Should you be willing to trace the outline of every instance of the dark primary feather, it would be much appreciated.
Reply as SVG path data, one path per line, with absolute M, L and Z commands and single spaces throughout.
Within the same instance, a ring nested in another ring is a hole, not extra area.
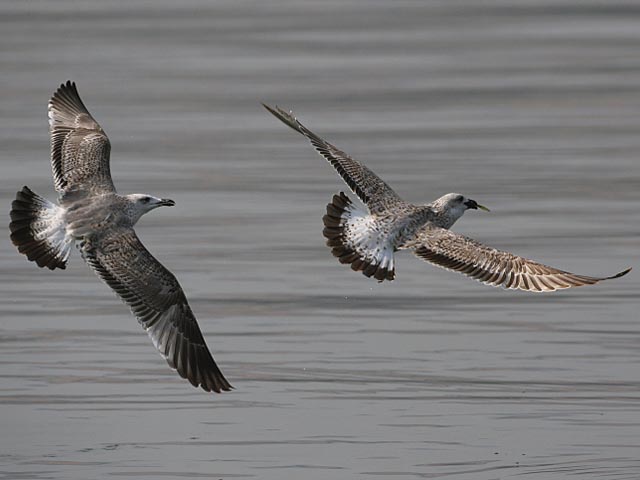
M 86 239 L 81 246 L 83 258 L 106 283 L 130 306 L 133 313 L 152 339 L 157 349 L 165 358 L 171 367 L 175 369 L 194 386 L 200 386 L 207 391 L 227 391 L 232 388 L 216 364 L 207 346 L 181 287 L 174 276 L 147 251 L 131 228 L 119 228 L 111 231 L 98 239 Z
M 277 107 L 273 108 L 263 103 L 266 109 L 285 124 L 308 138 L 317 151 L 333 166 L 345 182 L 358 197 L 364 203 L 372 209 L 388 206 L 399 203 L 403 203 L 402 199 L 378 176 L 364 165 L 352 158 L 347 154 L 309 130 L 291 113 Z
M 74 82 L 69 81 L 61 85 L 50 100 L 48 106 L 51 141 L 51 158 L 55 189 L 62 194 L 71 191 L 88 191 L 96 194 L 116 191 L 112 182 L 109 166 L 110 146 L 109 139 L 101 127 L 90 114 L 80 98 Z
M 412 248 L 417 256 L 431 263 L 453 271 L 457 271 L 489 285 L 535 292 L 542 292 L 594 284 L 601 281 L 620 277 L 628 273 L 631 268 L 609 277 L 593 277 L 575 274 L 542 264 L 513 254 L 488 247 L 472 239 L 432 225 L 426 225 L 418 234 L 415 239 L 400 248 Z

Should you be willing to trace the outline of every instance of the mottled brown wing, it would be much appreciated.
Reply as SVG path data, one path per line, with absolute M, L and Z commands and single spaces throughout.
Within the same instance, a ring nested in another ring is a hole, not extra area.
M 75 83 L 68 81 L 59 87 L 47 105 L 50 126 L 52 171 L 56 190 L 61 194 L 73 191 L 84 191 L 96 194 L 116 191 L 111 178 L 109 163 L 110 145 L 108 137 L 86 108 L 78 94 Z
M 176 369 L 180 376 L 187 379 L 194 386 L 200 386 L 207 391 L 227 391 L 232 388 L 216 364 L 207 346 L 181 287 L 175 277 L 146 250 L 132 229 L 120 228 L 112 231 L 98 238 L 85 240 L 81 245 L 81 251 L 84 259 L 105 282 L 130 306 L 133 313 L 150 337 L 160 353 L 167 361 L 170 367 Z
M 349 187 L 370 209 L 375 210 L 387 208 L 404 202 L 389 185 L 368 168 L 314 133 L 304 126 L 291 112 L 287 112 L 277 107 L 273 108 L 267 105 L 263 104 L 266 109 L 285 124 L 308 138 L 317 151 L 331 164 Z
M 629 272 L 631 268 L 609 277 L 594 277 L 579 275 L 542 264 L 513 254 L 488 247 L 474 240 L 442 228 L 426 225 L 418 234 L 415 240 L 400 247 L 412 249 L 417 256 L 431 263 L 449 270 L 457 271 L 488 285 L 534 292 L 546 292 L 575 287 L 595 284 L 601 281 L 620 277 Z

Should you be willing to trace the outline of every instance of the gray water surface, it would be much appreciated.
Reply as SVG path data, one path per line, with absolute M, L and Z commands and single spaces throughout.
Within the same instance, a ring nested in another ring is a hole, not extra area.
M 48 156 L 46 102 L 59 83 L 71 78 L 112 141 L 112 172 L 119 192 L 141 191 L 176 200 L 178 206 L 152 212 L 136 228 L 147 247 L 180 279 L 215 357 L 236 391 L 212 396 L 190 387 L 166 366 L 125 306 L 96 278 L 75 252 L 66 271 L 43 271 L 17 253 L 6 237 L 0 244 L 0 479 L 168 478 L 345 479 L 355 478 L 548 479 L 640 479 L 640 324 L 638 320 L 640 167 L 640 9 L 636 2 L 522 1 L 401 2 L 335 1 L 123 1 L 99 2 L 6 0 L 0 3 L 0 143 L 2 147 L 1 203 L 6 213 L 16 191 L 24 185 L 54 199 Z M 331 195 L 347 188 L 308 144 L 262 109 L 260 101 L 293 109 L 308 126 L 371 167 L 409 201 L 426 202 L 450 191 L 459 191 L 492 208 L 492 213 L 469 212 L 454 228 L 487 244 L 583 274 L 603 275 L 636 266 L 629 276 L 589 288 L 541 296 L 493 289 L 421 262 L 405 252 L 398 255 L 397 281 L 380 285 L 339 265 L 323 242 L 321 218 Z

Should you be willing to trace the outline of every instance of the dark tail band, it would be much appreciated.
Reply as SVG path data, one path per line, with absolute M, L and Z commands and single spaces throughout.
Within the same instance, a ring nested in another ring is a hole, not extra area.
M 25 186 L 21 191 L 17 192 L 16 199 L 12 202 L 10 230 L 10 236 L 11 240 L 21 253 L 27 256 L 30 261 L 35 261 L 39 267 L 46 267 L 52 270 L 56 268 L 64 269 L 69 255 L 72 241 L 66 235 L 64 224 L 60 217 L 60 207 L 41 197 Z
M 362 271 L 365 276 L 375 278 L 380 282 L 394 279 L 395 273 L 392 262 L 380 265 L 381 258 L 371 257 L 364 251 L 349 241 L 348 222 L 352 217 L 356 208 L 352 201 L 342 192 L 338 195 L 334 195 L 331 203 L 327 204 L 327 212 L 323 217 L 324 228 L 323 234 L 327 240 L 326 245 L 332 248 L 332 254 L 343 264 L 350 264 L 353 271 Z

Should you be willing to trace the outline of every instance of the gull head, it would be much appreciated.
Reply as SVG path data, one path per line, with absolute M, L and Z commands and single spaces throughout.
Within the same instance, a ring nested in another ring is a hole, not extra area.
M 443 228 L 449 228 L 469 209 L 489 211 L 488 207 L 478 204 L 476 201 L 458 193 L 449 193 L 434 201 L 431 205 L 432 209 L 441 217 Z
M 172 200 L 164 198 L 160 198 L 145 194 L 130 194 L 126 196 L 130 203 L 130 207 L 128 211 L 133 224 L 135 224 L 140 217 L 150 211 L 163 206 L 174 206 L 175 202 Z

